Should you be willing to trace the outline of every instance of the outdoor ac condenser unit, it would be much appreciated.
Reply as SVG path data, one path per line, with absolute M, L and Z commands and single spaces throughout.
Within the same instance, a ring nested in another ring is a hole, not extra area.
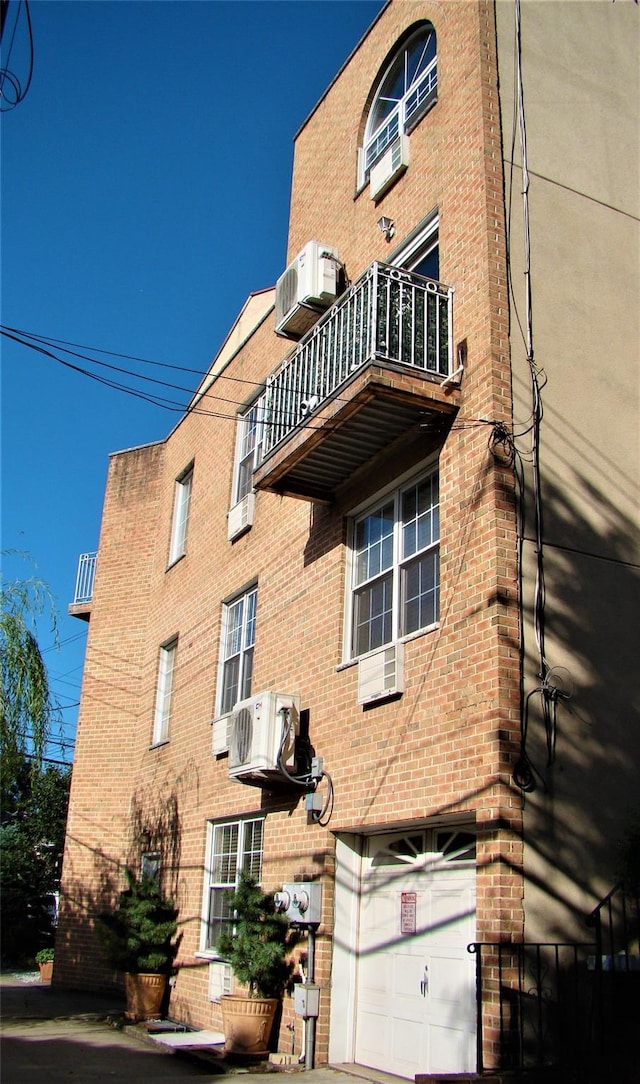
M 338 283 L 338 252 L 336 248 L 313 241 L 309 241 L 276 283 L 275 316 L 275 329 L 277 334 L 298 340 L 317 320 L 320 314 L 328 308 L 336 298 Z
M 266 691 L 239 702 L 234 707 L 230 721 L 229 738 L 229 777 L 241 782 L 259 786 L 267 786 L 271 783 L 286 778 L 285 772 L 292 773 L 295 769 L 295 739 L 299 732 L 300 699 L 297 695 Z

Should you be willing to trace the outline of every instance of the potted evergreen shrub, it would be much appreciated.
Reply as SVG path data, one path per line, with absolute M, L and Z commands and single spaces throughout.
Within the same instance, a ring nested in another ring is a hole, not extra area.
M 40 973 L 41 982 L 51 982 L 53 971 L 54 951 L 53 947 L 48 947 L 40 950 L 36 953 L 35 960 L 38 965 Z
M 290 929 L 287 918 L 277 911 L 273 893 L 264 893 L 250 874 L 241 874 L 237 890 L 230 897 L 229 902 L 234 916 L 229 928 L 219 938 L 217 951 L 230 965 L 236 978 L 246 990 L 245 994 L 222 995 L 221 1002 L 225 1040 L 225 1053 L 263 1057 L 269 1053 L 269 1042 L 275 1017 L 285 991 L 292 980 L 294 964 L 288 957 L 299 936 Z
M 128 888 L 120 893 L 117 905 L 112 911 L 104 912 L 99 916 L 101 937 L 112 965 L 124 975 L 127 1006 L 126 1017 L 133 1021 L 157 1018 L 160 1014 L 167 983 L 181 938 L 176 938 L 178 912 L 172 901 L 163 897 L 155 880 L 147 874 L 138 879 L 128 867 L 125 871 Z

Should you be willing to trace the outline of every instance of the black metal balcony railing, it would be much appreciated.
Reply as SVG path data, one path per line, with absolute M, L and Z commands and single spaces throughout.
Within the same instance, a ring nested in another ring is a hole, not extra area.
M 263 452 L 264 457 L 290 435 L 311 414 L 332 398 L 337 398 L 339 391 L 360 368 L 370 361 L 405 366 L 412 370 L 445 378 L 452 372 L 452 290 L 443 284 L 403 270 L 379 263 L 373 263 L 267 378 L 266 389 L 261 398 L 262 417 L 264 425 Z
M 78 565 L 74 595 L 72 603 L 74 606 L 91 603 L 93 597 L 94 583 L 97 559 L 97 552 L 89 552 L 80 555 Z

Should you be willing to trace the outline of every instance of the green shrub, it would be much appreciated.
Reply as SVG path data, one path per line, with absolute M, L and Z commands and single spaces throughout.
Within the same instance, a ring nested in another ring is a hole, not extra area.
M 53 961 L 54 957 L 54 949 L 50 947 L 48 948 L 44 948 L 36 953 L 35 960 L 37 964 L 42 964 Z
M 287 917 L 277 912 L 273 894 L 263 892 L 254 878 L 247 874 L 241 874 L 237 890 L 230 897 L 229 902 L 235 916 L 231 928 L 220 936 L 216 950 L 230 965 L 236 977 L 248 990 L 249 996 L 268 998 L 281 998 L 291 981 L 294 965 L 287 957 L 298 940 L 298 935 L 290 929 Z
M 118 905 L 111 911 L 105 911 L 99 917 L 99 932 L 112 966 L 123 972 L 169 974 L 182 937 L 176 938 L 178 912 L 171 901 L 162 896 L 154 879 L 146 874 L 139 879 L 128 869 L 124 869 L 129 888 L 119 894 Z

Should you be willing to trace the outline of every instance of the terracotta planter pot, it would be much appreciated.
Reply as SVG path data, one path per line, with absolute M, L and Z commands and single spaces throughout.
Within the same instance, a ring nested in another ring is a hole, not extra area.
M 252 998 L 239 995 L 222 995 L 221 1002 L 226 1053 L 259 1056 L 269 1056 L 268 1044 L 278 1003 L 278 999 Z
M 40 978 L 42 983 L 49 983 L 52 981 L 53 969 L 53 960 L 38 964 L 40 972 Z
M 167 981 L 167 975 L 139 973 L 125 973 L 126 1010 L 125 1016 L 133 1022 L 158 1018 L 161 1014 L 161 1009 Z

